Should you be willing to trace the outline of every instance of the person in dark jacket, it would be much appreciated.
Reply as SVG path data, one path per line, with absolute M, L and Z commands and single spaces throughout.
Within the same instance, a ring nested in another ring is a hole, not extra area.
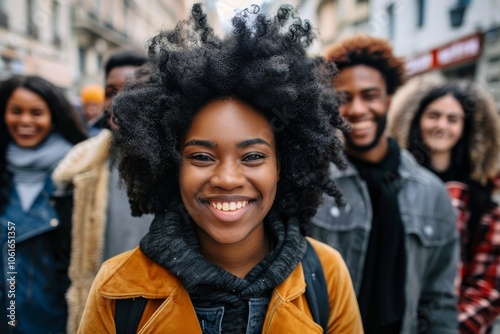
M 325 196 L 324 203 L 312 220 L 311 235 L 338 249 L 346 260 L 355 288 L 366 333 L 398 334 L 403 333 L 456 333 L 457 323 L 456 295 L 453 285 L 457 272 L 458 248 L 458 236 L 455 226 L 455 214 L 442 182 L 426 169 L 418 165 L 407 151 L 401 149 L 395 140 L 387 136 L 385 127 L 392 96 L 404 81 L 404 62 L 394 55 L 390 43 L 386 40 L 359 34 L 341 41 L 326 49 L 324 57 L 338 66 L 339 74 L 331 79 L 334 89 L 343 96 L 340 112 L 351 125 L 350 131 L 345 133 L 345 150 L 348 161 L 348 168 L 342 171 L 332 165 L 331 175 L 345 195 L 347 204 L 343 206 L 330 196 Z
M 54 199 L 54 186 L 50 177 L 54 168 L 72 146 L 87 138 L 85 127 L 61 91 L 46 80 L 35 76 L 16 76 L 0 84 L 0 237 L 1 253 L 0 260 L 2 271 L 0 286 L 0 333 L 61 333 L 66 331 L 67 307 L 64 296 L 69 284 L 67 272 L 70 252 L 70 234 L 71 226 L 63 223 L 71 213 L 71 202 L 64 198 Z

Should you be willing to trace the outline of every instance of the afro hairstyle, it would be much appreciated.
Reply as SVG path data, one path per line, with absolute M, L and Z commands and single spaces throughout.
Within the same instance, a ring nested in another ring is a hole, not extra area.
M 382 75 L 385 81 L 388 95 L 392 95 L 405 81 L 405 68 L 403 59 L 394 56 L 392 47 L 387 40 L 359 34 L 343 40 L 326 48 L 324 52 L 324 56 L 329 62 L 334 62 L 340 72 L 346 68 L 358 65 L 365 65 L 373 68 L 379 71 Z
M 235 98 L 251 106 L 268 119 L 275 137 L 277 155 L 280 162 L 280 175 L 274 207 L 285 217 L 298 217 L 302 233 L 306 233 L 308 219 L 314 215 L 324 192 L 342 202 L 341 194 L 329 176 L 329 163 L 334 162 L 341 168 L 346 167 L 342 155 L 342 145 L 334 129 L 344 130 L 345 124 L 338 112 L 338 100 L 327 79 L 335 75 L 335 67 L 320 57 L 312 58 L 305 53 L 314 36 L 309 22 L 301 20 L 290 5 L 282 6 L 272 19 L 253 8 L 254 15 L 244 10 L 232 18 L 233 30 L 225 39 L 217 38 L 207 23 L 206 15 L 198 3 L 192 7 L 190 18 L 179 22 L 173 30 L 163 31 L 149 41 L 149 74 L 128 84 L 113 100 L 112 113 L 118 128 L 114 136 L 112 148 L 114 161 L 126 186 L 133 215 L 164 212 L 171 201 L 180 201 L 178 171 L 182 159 L 180 148 L 183 138 L 197 112 L 210 102 L 217 99 Z

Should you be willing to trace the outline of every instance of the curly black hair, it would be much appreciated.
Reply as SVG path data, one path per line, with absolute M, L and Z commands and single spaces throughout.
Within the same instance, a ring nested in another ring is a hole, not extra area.
M 395 56 L 391 45 L 388 40 L 365 35 L 356 35 L 325 48 L 324 55 L 327 60 L 335 63 L 339 71 L 341 71 L 346 68 L 358 65 L 365 65 L 377 69 L 382 75 L 386 84 L 387 94 L 392 95 L 399 87 L 405 83 L 405 64 L 403 59 Z
M 232 18 L 233 32 L 223 40 L 215 36 L 200 5 L 196 4 L 192 8 L 190 19 L 179 22 L 174 30 L 161 32 L 149 41 L 149 76 L 129 85 L 113 100 L 112 111 L 118 129 L 114 136 L 112 151 L 121 176 L 125 180 L 133 215 L 163 212 L 171 201 L 179 197 L 178 170 L 181 158 L 179 145 L 195 114 L 212 100 L 226 98 L 236 98 L 256 109 L 269 120 L 274 133 L 281 170 L 274 206 L 285 216 L 294 216 L 300 219 L 302 232 L 306 233 L 307 220 L 314 215 L 324 192 L 341 201 L 341 195 L 328 173 L 330 161 L 343 168 L 342 146 L 335 129 L 344 130 L 345 124 L 338 111 L 338 100 L 330 85 L 330 79 L 337 69 L 322 58 L 309 58 L 305 49 L 315 38 L 309 22 L 301 20 L 291 6 L 282 6 L 273 19 L 261 13 L 250 15 L 244 11 Z

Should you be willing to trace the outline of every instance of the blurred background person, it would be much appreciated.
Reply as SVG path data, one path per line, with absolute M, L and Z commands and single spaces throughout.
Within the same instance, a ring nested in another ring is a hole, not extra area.
M 133 77 L 138 67 L 146 63 L 147 57 L 139 51 L 124 49 L 111 54 L 105 65 L 106 70 L 105 116 L 100 124 L 103 128 L 98 135 L 74 147 L 56 169 L 53 175 L 56 184 L 62 189 L 73 188 L 74 208 L 72 219 L 72 249 L 69 273 L 71 284 L 67 295 L 69 310 L 68 333 L 75 333 L 79 323 L 91 284 L 102 262 L 113 256 L 138 246 L 140 240 L 147 232 L 154 216 L 145 214 L 141 217 L 132 217 L 128 196 L 125 189 L 119 186 L 119 177 L 117 169 L 109 167 L 111 132 L 108 128 L 113 127 L 109 112 L 112 99 L 124 86 L 127 79 Z
M 73 145 L 87 138 L 84 126 L 61 91 L 49 82 L 39 77 L 31 76 L 16 76 L 0 84 L 0 233 L 2 249 L 1 259 L 2 267 L 1 292 L 0 333 L 65 333 L 67 315 L 67 307 L 64 295 L 69 285 L 67 273 L 70 253 L 70 234 L 71 226 L 63 219 L 71 214 L 71 202 L 66 198 L 54 198 L 54 187 L 50 175 L 57 164 Z M 15 267 L 9 267 L 7 248 L 8 236 L 7 230 L 11 231 L 10 227 L 15 227 Z M 15 304 L 15 328 L 8 323 L 10 313 L 8 309 L 13 300 Z M 9 293 L 10 286 L 6 278 L 12 278 L 9 272 L 14 272 L 15 296 Z
M 80 93 L 82 110 L 84 115 L 85 115 L 90 136 L 94 136 L 98 134 L 100 130 L 98 127 L 94 126 L 102 117 L 102 115 L 104 108 L 104 89 L 101 85 L 95 84 L 90 84 L 83 87 Z
M 404 62 L 395 56 L 388 40 L 362 35 L 358 35 L 334 44 L 325 50 L 325 57 L 339 68 L 339 74 L 332 79 L 333 88 L 343 97 L 339 110 L 341 114 L 351 125 L 351 130 L 345 133 L 345 152 L 347 156 L 348 169 L 340 170 L 332 164 L 330 176 L 343 192 L 347 203 L 343 206 L 330 196 L 324 196 L 324 203 L 312 219 L 311 236 L 327 243 L 340 251 L 346 262 L 352 278 L 360 308 L 365 333 L 426 333 L 455 334 L 457 326 L 456 294 L 452 286 L 457 274 L 458 250 L 458 234 L 455 227 L 456 216 L 442 182 L 430 172 L 418 165 L 407 151 L 400 148 L 395 140 L 387 136 L 386 129 L 387 114 L 393 95 L 404 82 Z
M 461 251 L 459 277 L 457 279 L 460 333 L 490 333 L 492 324 L 500 313 L 500 209 L 492 199 L 493 179 L 499 171 L 500 137 L 500 119 L 493 100 L 487 91 L 480 86 L 467 81 L 457 81 L 447 82 L 442 79 L 420 78 L 410 83 L 395 96 L 391 110 L 391 122 L 390 131 L 402 147 L 408 148 L 419 163 L 441 178 L 446 184 L 453 204 L 459 212 L 457 223 L 461 238 Z

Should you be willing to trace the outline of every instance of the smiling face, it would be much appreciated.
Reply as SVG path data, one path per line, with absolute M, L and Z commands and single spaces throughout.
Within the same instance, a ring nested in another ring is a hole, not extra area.
M 377 147 L 382 142 L 381 139 L 385 129 L 385 120 L 390 101 L 386 89 L 386 85 L 381 73 L 377 70 L 371 67 L 363 65 L 358 65 L 342 69 L 334 82 L 334 87 L 343 97 L 343 103 L 339 108 L 341 115 L 347 119 L 353 128 L 346 139 L 349 150 L 360 152 L 365 152 Z
M 423 112 L 420 121 L 420 127 L 422 139 L 427 147 L 434 153 L 449 153 L 458 142 L 463 132 L 464 126 L 464 111 L 460 103 L 451 95 L 446 95 L 435 100 L 428 105 Z
M 183 141 L 182 156 L 179 179 L 181 197 L 190 215 L 197 225 L 200 244 L 213 243 L 221 245 L 233 245 L 258 239 L 254 242 L 261 242 L 264 237 L 263 221 L 275 199 L 279 174 L 274 135 L 268 121 L 252 107 L 234 99 L 212 101 L 197 113 Z
M 5 117 L 5 121 L 8 132 L 16 144 L 21 147 L 34 147 L 41 143 L 49 134 L 51 130 L 52 120 L 51 114 L 47 103 L 37 94 L 25 88 L 17 88 L 12 94 L 6 104 Z

